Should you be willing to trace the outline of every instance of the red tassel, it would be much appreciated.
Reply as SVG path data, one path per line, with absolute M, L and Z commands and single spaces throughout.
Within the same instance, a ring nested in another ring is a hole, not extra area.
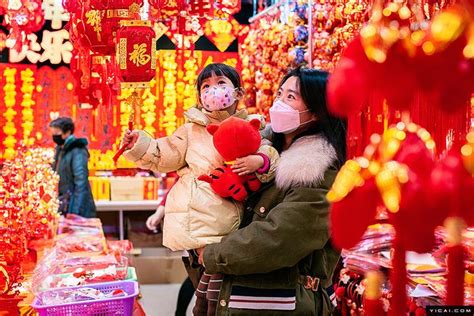
M 392 262 L 391 280 L 392 286 L 392 294 L 391 307 L 389 313 L 390 316 L 398 316 L 406 314 L 407 298 L 406 290 L 407 276 L 405 256 L 405 249 L 398 237 L 398 230 L 393 244 L 394 252 Z
M 114 156 L 113 159 L 114 163 L 118 163 L 117 162 L 121 155 L 125 152 L 127 146 L 125 143 L 117 152 Z M 128 124 L 129 126 L 129 130 L 132 131 L 133 131 L 133 122 L 131 121 L 130 120 Z
M 383 308 L 383 305 L 380 299 L 373 299 L 375 300 L 369 299 L 365 299 L 364 302 L 364 316 L 381 316 L 385 315 L 385 312 Z
M 464 249 L 462 245 L 458 244 L 459 245 L 450 246 L 448 249 L 447 264 L 448 268 L 447 283 L 447 292 L 446 305 L 456 305 L 460 306 L 464 305 L 464 276 L 465 272 L 464 259 Z

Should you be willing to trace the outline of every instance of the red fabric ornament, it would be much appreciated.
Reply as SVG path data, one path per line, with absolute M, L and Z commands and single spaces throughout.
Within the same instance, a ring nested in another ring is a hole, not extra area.
M 376 209 L 379 202 L 378 192 L 373 178 L 366 180 L 365 184 L 361 187 L 354 188 L 345 198 L 332 204 L 330 213 L 331 219 L 331 236 L 334 246 L 340 249 L 344 248 L 349 249 L 355 246 L 360 240 L 369 225 L 375 222 Z
M 392 287 L 391 294 L 392 292 L 392 298 L 390 306 L 389 315 L 392 316 L 398 316 L 406 314 L 407 298 L 406 287 L 407 279 L 407 275 L 405 258 L 406 250 L 403 245 L 400 239 L 400 233 L 397 229 L 396 235 L 393 246 L 392 269 L 390 272 L 390 279 Z
M 426 146 L 423 140 L 417 135 L 413 133 L 408 132 L 405 139 L 393 159 L 398 162 L 407 165 L 410 169 L 413 172 L 424 180 L 429 180 L 432 171 L 434 166 L 434 159 L 433 154 Z
M 338 299 L 342 299 L 344 297 L 346 289 L 344 288 L 346 287 L 341 286 L 336 289 L 335 294 Z
M 385 315 L 385 310 L 384 312 L 383 304 L 380 299 L 364 299 L 363 308 L 364 306 L 364 316 L 381 316 Z
M 340 61 L 333 73 L 329 78 L 327 90 L 328 103 L 330 111 L 337 115 L 345 117 L 353 113 L 357 113 L 361 110 L 362 106 L 366 104 L 368 99 L 371 82 L 369 74 L 369 68 L 370 64 L 365 55 L 359 36 L 356 36 L 348 45 L 342 54 Z
M 453 148 L 444 158 L 440 160 L 431 175 L 431 189 L 432 195 L 431 199 L 433 207 L 436 211 L 443 215 L 445 218 L 449 216 L 455 216 L 463 218 L 468 226 L 474 225 L 474 218 L 472 200 L 472 190 L 474 181 L 465 168 L 458 148 Z
M 415 315 L 416 316 L 426 316 L 426 310 L 423 308 L 420 307 L 416 310 Z
M 402 190 L 399 211 L 395 213 L 389 212 L 389 216 L 397 232 L 398 238 L 407 250 L 417 251 L 421 253 L 430 251 L 434 245 L 434 236 L 433 231 L 437 225 L 441 225 L 444 218 L 442 214 L 434 212 L 429 206 L 429 186 L 431 174 L 434 167 L 434 159 L 433 155 L 426 147 L 425 143 L 415 133 L 407 133 L 407 135 L 393 159 L 409 167 L 408 182 L 402 185 Z
M 446 305 L 455 305 L 460 306 L 464 305 L 464 277 L 465 269 L 464 264 L 465 250 L 463 246 L 461 244 L 457 245 L 448 247 L 447 265 L 448 265 L 447 290 Z
M 375 87 L 378 87 L 386 99 L 389 106 L 401 110 L 409 110 L 412 103 L 413 98 L 416 93 L 417 87 L 417 80 L 414 65 L 398 45 L 394 45 L 388 53 L 386 62 L 379 64 L 373 63 L 379 74 L 378 78 L 385 78 L 374 81 Z
M 149 21 L 121 21 L 122 26 L 117 32 L 117 62 L 119 75 L 123 83 L 127 83 L 129 87 L 145 87 L 148 83 L 156 74 L 156 44 L 155 33 Z
M 207 130 L 213 137 L 213 142 L 216 149 L 226 162 L 225 166 L 216 169 L 212 171 L 210 176 L 206 175 L 200 176 L 199 180 L 207 182 L 211 184 L 211 188 L 221 197 L 231 197 L 238 201 L 242 201 L 246 199 L 247 195 L 245 184 L 252 191 L 257 191 L 261 184 L 254 174 L 245 176 L 240 176 L 234 172 L 230 166 L 234 163 L 237 158 L 245 157 L 255 153 L 260 146 L 261 138 L 259 131 L 261 123 L 259 119 L 254 119 L 249 122 L 235 117 L 231 117 L 219 124 L 212 124 L 208 125 Z

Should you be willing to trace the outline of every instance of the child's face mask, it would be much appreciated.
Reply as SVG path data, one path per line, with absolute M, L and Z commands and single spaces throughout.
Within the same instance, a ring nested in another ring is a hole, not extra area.
M 201 96 L 201 102 L 204 108 L 209 111 L 220 111 L 225 109 L 233 105 L 237 100 L 235 96 L 236 90 L 233 86 L 225 85 L 214 85 L 202 91 Z

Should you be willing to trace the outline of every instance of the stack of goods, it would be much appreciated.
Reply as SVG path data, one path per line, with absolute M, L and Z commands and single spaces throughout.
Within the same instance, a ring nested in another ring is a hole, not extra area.
M 370 271 L 383 271 L 387 280 L 392 266 L 391 249 L 395 234 L 393 227 L 388 224 L 376 224 L 369 227 L 359 243 L 353 248 L 342 251 L 344 267 L 339 274 L 336 285 L 336 294 L 339 311 L 352 310 L 355 315 L 362 314 L 363 308 L 363 299 L 366 288 L 366 283 L 364 276 Z M 439 255 L 442 248 L 432 254 L 418 254 L 414 252 L 407 252 L 406 261 L 410 303 L 418 306 L 433 306 L 440 305 L 446 297 L 445 281 L 446 273 L 446 259 Z M 389 310 L 391 287 L 390 283 L 384 282 L 382 289 L 382 300 L 385 311 Z M 466 286 L 466 302 L 469 306 L 472 302 L 472 287 Z M 444 245 L 443 239 L 439 239 L 439 244 Z M 445 230 L 438 228 L 439 234 Z M 470 245 L 467 241 L 466 246 Z
M 86 219 L 71 214 L 66 217 L 61 219 L 55 246 L 50 252 L 46 254 L 38 264 L 31 281 L 31 289 L 36 296 L 35 307 L 39 310 L 50 305 L 55 305 L 85 301 L 103 301 L 111 298 L 136 296 L 135 285 L 130 285 L 128 281 L 133 283 L 137 280 L 134 268 L 128 266 L 128 259 L 124 256 L 132 250 L 132 244 L 128 241 L 120 241 L 106 242 L 103 232 L 101 223 L 99 219 Z M 99 291 L 103 283 L 108 284 L 107 288 L 114 287 L 114 291 Z M 95 287 L 96 291 L 91 290 L 91 284 L 102 284 Z M 61 291 L 57 289 L 69 288 L 71 289 Z

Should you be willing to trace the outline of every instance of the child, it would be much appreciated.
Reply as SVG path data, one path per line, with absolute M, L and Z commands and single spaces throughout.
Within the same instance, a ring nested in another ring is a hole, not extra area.
M 199 103 L 202 109 L 193 108 L 186 112 L 187 123 L 177 129 L 173 135 L 154 140 L 143 131 L 126 132 L 123 142 L 128 145 L 123 157 L 137 163 L 138 167 L 160 172 L 168 172 L 177 171 L 180 178 L 170 191 L 166 203 L 163 233 L 163 245 L 173 250 L 191 250 L 200 248 L 208 244 L 219 242 L 221 238 L 238 229 L 242 214 L 242 205 L 234 201 L 221 198 L 213 192 L 208 183 L 197 180 L 200 175 L 206 174 L 225 163 L 214 147 L 212 137 L 205 128 L 208 124 L 221 122 L 232 115 L 244 119 L 250 119 L 246 110 L 236 111 L 239 100 L 243 95 L 240 77 L 235 68 L 222 64 L 210 64 L 203 69 L 197 80 Z M 258 150 L 262 155 L 253 155 L 237 160 L 234 171 L 243 174 L 253 173 L 264 166 L 266 157 L 271 164 L 266 173 L 256 175 L 261 181 L 268 182 L 273 175 L 278 154 L 272 147 L 265 145 Z

